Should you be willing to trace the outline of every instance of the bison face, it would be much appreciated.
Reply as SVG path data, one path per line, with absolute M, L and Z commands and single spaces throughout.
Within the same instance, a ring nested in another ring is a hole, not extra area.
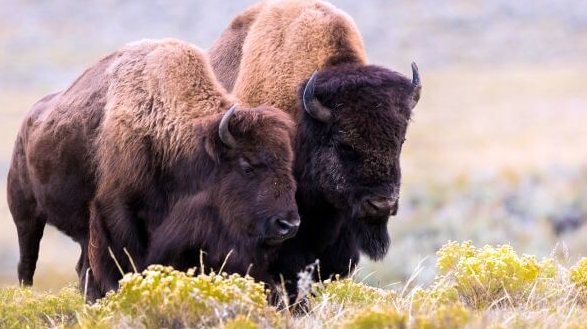
M 292 145 L 293 124 L 287 115 L 275 109 L 257 109 L 237 111 L 230 120 L 235 109 L 231 109 L 220 123 L 218 136 L 221 142 L 216 145 L 218 157 L 220 181 L 218 188 L 220 218 L 226 221 L 224 225 L 238 237 L 242 237 L 245 232 L 248 237 L 267 245 L 276 245 L 294 236 L 297 232 L 300 221 L 295 200 L 296 185 L 292 173 L 293 158 Z
M 380 67 L 349 65 L 317 72 L 308 80 L 300 94 L 302 112 L 301 123 L 298 139 L 298 154 L 312 155 L 299 158 L 295 168 L 304 167 L 304 173 L 315 189 L 321 190 L 327 200 L 340 210 L 352 214 L 352 218 L 369 224 L 386 223 L 389 216 L 397 214 L 401 175 L 400 164 L 400 155 L 412 109 L 419 99 L 421 87 L 417 67 L 413 64 L 413 81 L 397 73 Z

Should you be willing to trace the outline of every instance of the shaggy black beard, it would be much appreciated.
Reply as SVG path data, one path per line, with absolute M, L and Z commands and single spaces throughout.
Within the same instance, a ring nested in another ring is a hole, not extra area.
M 367 255 L 371 259 L 377 261 L 384 258 L 389 248 L 391 240 L 387 227 L 387 220 L 377 223 L 367 223 L 360 220 L 354 220 L 354 230 L 356 234 L 359 249 Z

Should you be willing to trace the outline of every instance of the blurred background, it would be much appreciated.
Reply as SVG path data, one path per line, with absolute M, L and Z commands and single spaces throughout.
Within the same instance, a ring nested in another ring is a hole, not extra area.
M 364 262 L 359 276 L 370 283 L 383 286 L 404 280 L 417 271 L 417 282 L 429 282 L 434 276 L 434 252 L 448 240 L 473 240 L 475 244 L 510 243 L 520 252 L 545 256 L 553 253 L 563 262 L 587 255 L 587 52 L 587 2 L 567 0 L 453 0 L 440 2 L 435 0 L 371 1 L 340 0 L 332 2 L 354 18 L 363 36 L 370 61 L 409 75 L 411 60 L 419 64 L 423 82 L 423 94 L 410 127 L 402 156 L 403 182 L 399 215 L 391 219 L 392 246 L 385 261 L 376 263 Z M 32 104 L 46 94 L 64 89 L 85 69 L 112 51 L 131 41 L 144 38 L 176 37 L 191 42 L 202 48 L 208 48 L 234 16 L 255 1 L 218 1 L 58 0 L 52 1 L 0 0 L 0 286 L 17 284 L 16 269 L 18 254 L 16 231 L 6 204 L 6 178 L 14 140 L 21 121 Z M 46 227 L 34 284 L 40 289 L 54 289 L 76 280 L 74 268 L 79 254 L 78 246 L 51 227 Z

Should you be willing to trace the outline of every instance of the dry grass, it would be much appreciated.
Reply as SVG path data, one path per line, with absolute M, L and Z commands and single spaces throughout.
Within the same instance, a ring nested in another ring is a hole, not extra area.
M 359 282 L 357 273 L 353 279 L 338 280 L 307 286 L 313 292 L 306 300 L 305 307 L 295 314 L 269 306 L 266 301 L 267 293 L 260 284 L 247 277 L 207 274 L 193 276 L 194 272 L 183 273 L 159 266 L 152 266 L 141 274 L 129 274 L 123 279 L 118 293 L 110 294 L 93 306 L 84 305 L 80 294 L 68 287 L 56 295 L 34 293 L 28 290 L 13 288 L 0 289 L 0 326 L 16 329 L 36 327 L 75 328 L 279 328 L 303 329 L 318 328 L 342 329 L 420 329 L 481 328 L 536 328 L 541 329 L 584 328 L 587 320 L 587 258 L 570 267 L 565 267 L 551 258 L 538 261 L 533 256 L 519 255 L 509 246 L 485 246 L 477 249 L 469 243 L 448 243 L 438 252 L 437 277 L 433 284 L 424 286 L 413 285 L 414 279 L 388 290 L 370 287 Z M 412 276 L 417 276 L 421 269 L 416 268 Z

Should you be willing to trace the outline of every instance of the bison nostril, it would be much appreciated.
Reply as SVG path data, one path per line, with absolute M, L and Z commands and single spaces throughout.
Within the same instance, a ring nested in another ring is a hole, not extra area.
M 300 223 L 290 222 L 287 220 L 283 219 L 279 219 L 277 222 L 280 228 L 289 230 L 290 229 L 297 227 L 299 224 Z
M 377 200 L 379 201 L 371 200 L 367 200 L 368 203 L 374 208 L 378 210 L 383 210 L 390 209 L 391 207 L 391 200 Z
M 270 218 L 267 234 L 269 235 L 266 241 L 269 245 L 273 245 L 284 241 L 293 237 L 297 234 L 299 227 L 300 223 L 300 219 L 296 212 L 296 215 L 289 214 L 285 216 L 274 216 Z
M 284 237 L 288 237 L 292 236 L 297 233 L 298 228 L 300 223 L 299 216 L 296 215 L 288 219 L 282 216 L 275 216 L 271 219 L 272 227 L 272 231 L 274 235 Z
M 288 222 L 293 226 L 298 227 L 300 225 L 301 221 L 300 216 L 296 213 L 292 215 L 291 215 Z

